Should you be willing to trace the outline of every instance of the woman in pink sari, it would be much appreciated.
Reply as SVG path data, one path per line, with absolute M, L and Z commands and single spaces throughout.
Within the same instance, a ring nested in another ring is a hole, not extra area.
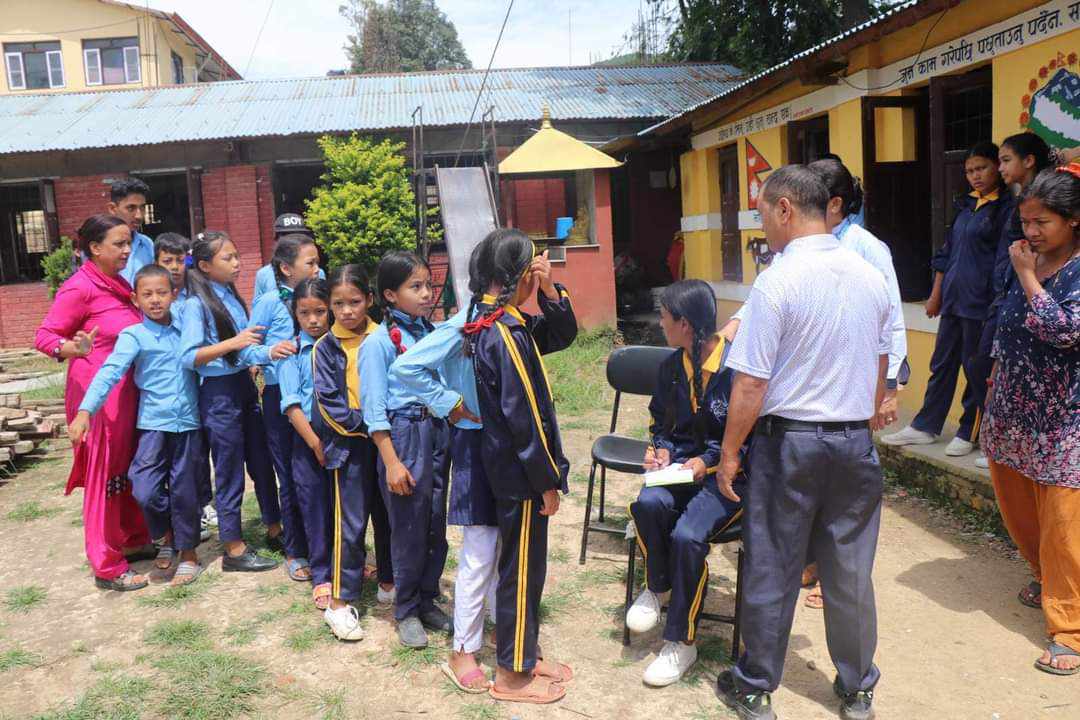
M 126 265 L 131 249 L 131 231 L 123 219 L 108 215 L 95 215 L 86 220 L 78 231 L 79 247 L 88 260 L 59 288 L 49 312 L 35 335 L 35 348 L 58 361 L 69 360 L 65 393 L 65 408 L 68 421 L 72 421 L 92 379 L 112 351 L 119 332 L 142 319 L 132 300 L 132 289 L 119 273 Z M 154 558 L 154 550 L 141 511 L 132 495 L 127 473 L 134 451 L 138 392 L 129 373 L 111 392 L 102 410 L 93 417 L 86 439 L 74 449 L 74 459 L 65 494 L 80 486 L 84 488 L 83 516 L 86 553 L 99 588 L 125 591 L 145 588 L 147 579 L 131 570 L 127 561 Z

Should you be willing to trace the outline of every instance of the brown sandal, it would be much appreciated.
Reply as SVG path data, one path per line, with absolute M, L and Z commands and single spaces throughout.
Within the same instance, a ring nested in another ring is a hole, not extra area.
M 533 673 L 533 677 L 540 677 L 564 684 L 573 680 L 574 674 L 570 666 L 560 662 L 555 661 L 547 662 L 542 657 L 538 657 L 537 664 L 534 668 Z M 539 665 L 542 663 L 556 670 L 557 674 L 550 671 L 544 672 Z
M 1041 609 L 1041 582 L 1033 581 L 1020 590 L 1018 594 L 1018 599 L 1020 603 L 1028 607 L 1036 609 Z
M 488 694 L 494 699 L 500 701 L 533 704 L 549 704 L 561 700 L 566 694 L 566 689 L 555 681 L 534 676 L 532 680 L 525 686 L 516 691 L 506 692 L 498 690 L 493 683 Z
M 332 587 L 330 583 L 323 583 L 313 588 L 313 601 L 316 607 L 320 610 L 326 610 L 330 604 L 332 593 Z
M 804 601 L 804 606 L 811 609 L 820 610 L 824 610 L 824 600 L 822 591 L 820 585 L 816 585 L 810 589 Z

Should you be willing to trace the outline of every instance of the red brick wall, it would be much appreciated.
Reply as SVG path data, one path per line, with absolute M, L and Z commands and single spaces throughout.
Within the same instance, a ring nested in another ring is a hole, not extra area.
M 32 346 L 35 332 L 46 314 L 51 303 L 46 285 L 42 283 L 23 283 L 25 284 L 0 285 L 0 347 L 25 347 Z
M 57 179 L 54 185 L 60 233 L 76 242 L 76 231 L 87 218 L 95 214 L 106 212 L 109 201 L 109 185 L 103 182 L 107 179 L 115 180 L 126 176 L 122 174 L 67 177 Z

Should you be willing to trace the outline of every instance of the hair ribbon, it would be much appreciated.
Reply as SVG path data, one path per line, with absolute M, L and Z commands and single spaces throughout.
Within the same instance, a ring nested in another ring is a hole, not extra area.
M 1080 161 L 1074 160 L 1068 164 L 1057 168 L 1055 172 L 1064 173 L 1068 173 L 1080 180 Z

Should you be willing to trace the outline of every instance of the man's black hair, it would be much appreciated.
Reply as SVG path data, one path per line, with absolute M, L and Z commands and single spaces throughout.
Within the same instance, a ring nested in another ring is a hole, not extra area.
M 112 202 L 117 203 L 129 196 L 135 194 L 139 194 L 148 200 L 150 196 L 150 188 L 145 182 L 137 178 L 126 178 L 116 181 L 111 185 L 110 196 Z
M 789 164 L 778 169 L 769 175 L 761 191 L 762 198 L 770 204 L 774 204 L 782 197 L 786 197 L 792 205 L 806 215 L 824 218 L 830 197 L 828 189 L 817 173 L 802 164 Z
M 171 289 L 175 289 L 173 282 L 171 273 L 162 266 L 155 264 L 151 264 L 142 266 L 135 274 L 132 287 L 137 291 L 140 280 L 156 277 L 164 278 L 168 282 Z
M 179 233 L 171 232 L 166 232 L 158 235 L 154 242 L 154 256 L 155 260 L 163 253 L 186 256 L 191 251 L 191 243 L 189 239 Z

